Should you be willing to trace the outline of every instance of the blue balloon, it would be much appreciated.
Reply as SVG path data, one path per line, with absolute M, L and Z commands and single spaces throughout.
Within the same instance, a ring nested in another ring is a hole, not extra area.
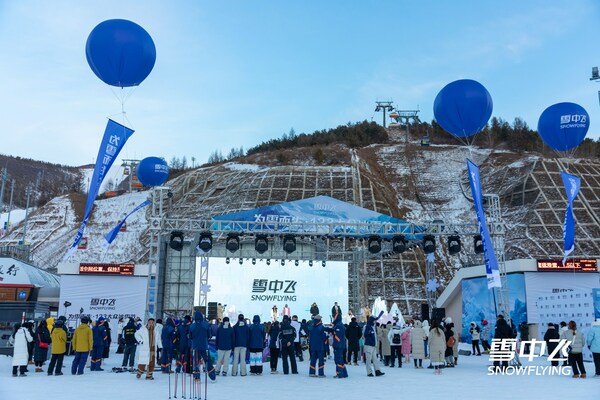
M 542 139 L 548 146 L 557 151 L 566 151 L 577 147 L 584 139 L 589 128 L 589 116 L 586 110 L 578 104 L 567 102 L 555 104 L 545 109 L 541 115 L 538 122 L 538 131 Z
M 124 87 L 137 86 L 149 75 L 153 68 L 156 58 L 156 49 L 153 41 L 149 34 L 140 26 L 128 20 L 114 19 L 102 22 L 94 28 L 87 39 L 86 48 L 86 55 L 88 63 L 93 72 L 104 82 L 111 86 Z
M 157 186 L 163 184 L 167 180 L 169 173 L 169 169 L 167 163 L 163 159 L 156 157 L 147 157 L 140 161 L 136 169 L 136 173 L 139 180 L 144 186 Z
M 478 82 L 473 80 L 465 79 L 455 81 L 448 84 L 439 92 L 434 101 L 434 115 L 436 120 L 444 130 L 457 137 L 468 137 L 474 135 L 485 127 L 492 113 L 493 107 L 492 99 L 486 88 Z

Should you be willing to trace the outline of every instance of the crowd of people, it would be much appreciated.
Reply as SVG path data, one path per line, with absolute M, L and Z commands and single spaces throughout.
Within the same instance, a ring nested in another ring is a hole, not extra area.
M 216 376 L 263 375 L 263 364 L 268 361 L 271 374 L 278 374 L 280 359 L 283 374 L 298 374 L 299 362 L 303 362 L 305 351 L 309 356 L 308 373 L 310 377 L 325 377 L 324 363 L 333 356 L 336 368 L 334 378 L 341 379 L 349 377 L 347 365 L 357 366 L 363 361 L 368 377 L 379 377 L 385 375 L 381 367 L 400 368 L 408 366 L 412 358 L 415 369 L 429 368 L 440 375 L 443 368 L 454 368 L 458 362 L 458 335 L 451 317 L 429 321 L 412 320 L 402 324 L 399 320 L 380 322 L 380 316 L 370 315 L 365 323 L 352 316 L 348 324 L 342 321 L 342 311 L 337 303 L 332 306 L 332 323 L 324 322 L 317 305 L 312 303 L 310 320 L 299 320 L 297 316 L 284 312 L 280 323 L 277 317 L 263 323 L 257 314 L 250 321 L 241 313 L 234 324 L 226 315 L 210 324 L 201 312 L 195 312 L 193 318 L 188 315 L 179 320 L 169 317 L 165 320 L 149 318 L 144 326 L 139 318 L 118 321 L 118 352 L 123 355 L 121 367 L 112 369 L 116 372 L 135 372 L 137 378 L 152 380 L 156 364 L 164 374 L 183 373 L 198 374 L 201 368 L 214 380 Z M 63 375 L 62 367 L 67 348 L 67 330 L 64 316 L 53 321 L 41 320 L 36 327 L 32 321 L 16 326 L 11 338 L 14 347 L 13 376 L 26 376 L 28 365 L 34 364 L 36 372 L 42 372 L 51 348 L 47 375 Z M 71 366 L 71 374 L 82 375 L 89 357 L 90 371 L 103 371 L 103 360 L 109 356 L 111 332 L 108 321 L 101 317 L 93 322 L 85 315 L 72 335 L 71 346 L 74 357 Z M 556 339 L 569 340 L 568 364 L 572 367 L 574 378 L 586 378 L 582 355 L 584 346 L 588 346 L 593 354 L 596 375 L 600 375 L 600 320 L 595 322 L 587 337 L 578 330 L 574 321 L 558 325 L 550 324 L 544 337 L 550 354 L 557 344 Z M 490 353 L 490 339 L 514 339 L 519 335 L 522 341 L 529 341 L 529 331 L 526 323 L 515 327 L 499 315 L 492 333 L 488 320 L 470 323 L 469 332 L 472 344 L 473 355 L 479 356 L 483 353 Z M 213 368 L 208 341 L 213 341 L 217 352 Z M 493 361 L 496 368 L 505 369 L 509 363 L 505 361 Z M 423 359 L 429 359 L 429 366 L 423 367 Z

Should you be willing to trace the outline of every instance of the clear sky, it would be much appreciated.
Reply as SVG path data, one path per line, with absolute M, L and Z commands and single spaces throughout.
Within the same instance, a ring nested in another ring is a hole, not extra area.
M 204 163 L 214 149 L 247 148 L 294 129 L 298 133 L 330 128 L 350 121 L 381 120 L 381 113 L 374 115 L 374 101 L 392 99 L 399 109 L 420 108 L 422 120 L 431 121 L 434 97 L 445 84 L 464 77 L 480 81 L 492 94 L 495 115 L 509 121 L 521 116 L 534 129 L 541 112 L 551 104 L 566 101 L 579 103 L 590 113 L 591 127 L 587 137 L 599 138 L 600 128 L 599 83 L 589 82 L 592 67 L 600 64 L 600 0 L 409 1 L 405 0 L 285 1 L 166 1 L 0 0 L 0 153 L 72 165 L 91 163 L 95 159 L 107 116 L 120 113 L 120 105 L 109 88 L 93 74 L 86 62 L 85 44 L 90 31 L 103 20 L 117 18 L 129 19 L 144 27 L 153 38 L 157 49 L 156 65 L 147 79 L 135 90 L 126 104 L 127 116 L 135 132 L 120 156 L 130 158 L 186 156 Z

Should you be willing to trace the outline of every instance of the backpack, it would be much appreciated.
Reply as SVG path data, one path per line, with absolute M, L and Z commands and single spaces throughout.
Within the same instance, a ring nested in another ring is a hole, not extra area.
M 395 344 L 401 344 L 401 337 L 399 333 L 394 333 L 392 340 L 392 343 Z
M 447 341 L 447 343 L 446 343 L 448 347 L 453 347 L 456 342 L 456 338 L 455 340 L 454 336 L 450 336 Z

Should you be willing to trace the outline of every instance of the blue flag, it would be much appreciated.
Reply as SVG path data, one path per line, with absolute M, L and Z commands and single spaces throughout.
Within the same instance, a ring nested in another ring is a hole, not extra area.
M 94 170 L 90 184 L 83 220 L 76 237 L 72 245 L 63 259 L 63 263 L 71 256 L 83 236 L 96 196 L 105 177 L 122 148 L 128 139 L 135 131 L 109 119 L 105 131 L 99 150 Z
M 576 176 L 563 172 L 560 173 L 567 193 L 567 206 L 565 216 L 563 229 L 564 247 L 564 253 L 563 264 L 565 264 L 567 257 L 574 249 L 575 226 L 572 206 L 573 202 L 577 196 L 580 188 L 580 178 Z
M 105 235 L 105 241 L 104 246 L 107 247 L 111 244 L 118 234 L 120 230 L 127 218 L 142 208 L 152 203 L 150 200 L 147 200 L 142 203 L 136 207 L 119 222 L 109 233 Z
M 479 225 L 479 229 L 482 240 L 484 252 L 488 288 L 498 287 L 502 286 L 499 273 L 498 265 L 489 231 L 487 225 L 483 204 L 482 194 L 480 180 L 479 168 L 467 158 L 467 163 L 469 179 L 476 212 Z

